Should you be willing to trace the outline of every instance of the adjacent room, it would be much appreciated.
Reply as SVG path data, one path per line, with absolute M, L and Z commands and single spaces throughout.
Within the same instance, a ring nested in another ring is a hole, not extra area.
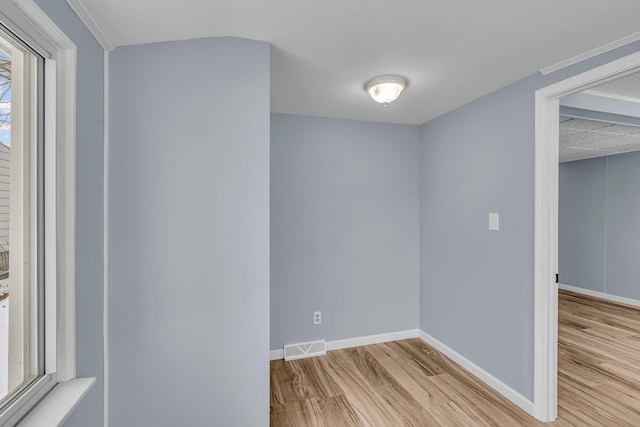
M 640 3 L 570 0 L 525 2 L 491 1 L 308 2 L 240 0 L 197 1 L 0 0 L 0 379 L 0 426 L 128 427 L 185 426 L 529 426 L 640 425 L 639 331 L 638 236 L 639 135 Z
M 560 99 L 559 242 L 559 404 L 564 413 L 571 414 L 573 424 L 592 423 L 603 425 L 614 422 L 619 425 L 634 424 L 637 416 L 633 409 L 640 398 L 637 372 L 640 368 L 638 355 L 640 331 L 640 292 L 637 256 L 640 250 L 640 218 L 637 214 L 640 204 L 638 189 L 640 184 L 640 74 L 632 74 Z M 581 396 L 590 404 L 581 411 L 572 410 L 569 398 L 574 396 Z

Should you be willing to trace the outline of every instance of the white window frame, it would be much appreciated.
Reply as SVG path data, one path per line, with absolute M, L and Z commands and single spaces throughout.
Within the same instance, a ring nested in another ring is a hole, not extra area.
M 46 420 L 48 425 L 60 425 L 84 396 L 95 382 L 95 378 L 76 379 L 75 360 L 75 150 L 76 108 L 76 46 L 32 0 L 0 0 L 0 19 L 14 32 L 45 58 L 45 103 L 44 107 L 45 169 L 45 206 L 56 206 L 45 210 L 45 309 L 45 348 L 44 373 L 21 394 L 0 409 L 0 425 L 13 425 L 20 421 L 21 426 L 38 425 L 39 420 Z

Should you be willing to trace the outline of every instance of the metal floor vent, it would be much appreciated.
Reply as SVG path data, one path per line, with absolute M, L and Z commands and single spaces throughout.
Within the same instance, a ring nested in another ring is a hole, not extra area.
M 324 340 L 310 342 L 288 345 L 284 347 L 284 360 L 288 361 L 324 355 L 326 355 L 326 349 L 325 340 Z

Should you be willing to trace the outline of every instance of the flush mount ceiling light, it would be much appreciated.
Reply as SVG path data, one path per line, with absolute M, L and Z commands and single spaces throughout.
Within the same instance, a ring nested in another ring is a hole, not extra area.
M 406 88 L 407 84 L 406 80 L 400 77 L 394 76 L 385 76 L 383 77 L 376 78 L 370 81 L 365 85 L 365 89 L 376 102 L 383 104 L 383 106 L 387 106 L 391 102 L 397 99 L 402 91 Z

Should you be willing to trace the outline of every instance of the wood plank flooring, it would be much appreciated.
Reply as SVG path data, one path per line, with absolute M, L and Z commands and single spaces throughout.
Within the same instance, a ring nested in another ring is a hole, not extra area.
M 326 356 L 287 362 L 277 360 L 271 362 L 271 427 L 302 427 L 307 426 L 337 427 L 348 426 L 537 426 L 543 425 L 419 338 L 328 352 Z M 559 301 L 559 371 L 558 375 L 559 417 L 552 426 L 640 426 L 640 310 L 561 290 Z

